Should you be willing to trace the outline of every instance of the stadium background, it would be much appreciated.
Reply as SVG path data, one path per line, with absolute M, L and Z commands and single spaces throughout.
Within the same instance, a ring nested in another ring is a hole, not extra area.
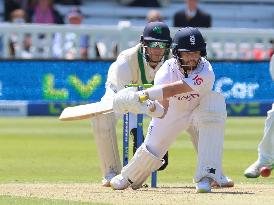
M 226 96 L 229 117 L 226 126 L 223 166 L 226 174 L 235 181 L 236 186 L 231 189 L 212 190 L 217 193 L 213 195 L 200 195 L 194 194 L 193 174 L 195 169 L 195 154 L 191 142 L 185 134 L 180 135 L 170 150 L 170 164 L 167 170 L 159 174 L 158 183 L 162 189 L 155 190 L 147 189 L 136 192 L 127 190 L 123 192 L 116 192 L 100 187 L 101 177 L 94 139 L 89 120 L 70 122 L 61 122 L 56 118 L 66 106 L 98 101 L 104 93 L 104 85 L 108 68 L 115 58 L 107 53 L 97 56 L 92 46 L 92 55 L 87 59 L 78 59 L 68 60 L 63 57 L 56 58 L 47 53 L 45 55 L 38 52 L 38 46 L 48 49 L 46 42 L 39 41 L 39 32 L 44 31 L 49 33 L 74 31 L 78 33 L 107 36 L 123 40 L 116 37 L 128 31 L 127 44 L 123 44 L 124 48 L 138 41 L 140 33 L 146 21 L 145 17 L 150 9 L 158 9 L 170 27 L 174 12 L 184 7 L 181 0 L 161 1 L 167 3 L 158 7 L 131 7 L 121 3 L 126 1 L 103 0 L 57 1 L 55 7 L 64 17 L 77 2 L 84 15 L 83 27 L 77 28 L 66 25 L 19 25 L 5 22 L 5 3 L 9 1 L 0 0 L 0 16 L 3 21 L 0 25 L 0 139 L 0 204 L 145 204 L 269 204 L 273 204 L 273 177 L 250 180 L 243 177 L 243 171 L 257 156 L 256 148 L 263 133 L 264 120 L 274 98 L 274 84 L 271 80 L 269 72 L 269 59 L 268 52 L 273 46 L 270 40 L 274 35 L 273 13 L 274 0 L 257 1 L 253 0 L 200 0 L 200 7 L 212 15 L 213 21 L 212 28 L 203 30 L 210 41 L 209 46 L 223 36 L 229 37 L 220 44 L 214 44 L 213 48 L 209 47 L 210 59 L 216 73 L 217 80 L 213 88 Z M 22 57 L 22 47 L 16 47 L 18 53 L 11 57 L 8 51 L 8 40 L 11 33 L 19 34 L 19 45 L 23 43 L 24 35 L 29 32 L 34 35 L 32 47 L 34 55 L 27 59 Z M 118 146 L 122 147 L 122 122 L 118 121 Z M 106 40 L 106 47 L 112 45 L 113 41 Z M 106 50 L 103 44 L 98 44 L 102 51 Z M 127 28 L 123 30 L 116 29 L 121 25 Z M 104 31 L 113 28 L 113 33 Z M 147 118 L 144 125 L 148 124 Z M 243 43 L 238 42 L 242 39 Z
M 4 61 L 0 62 L 1 73 L 0 74 L 0 115 L 14 116 L 59 115 L 61 111 L 65 106 L 96 102 L 100 100 L 104 93 L 105 89 L 104 85 L 106 80 L 108 69 L 112 61 L 40 61 L 37 60 L 33 61 Z M 271 79 L 269 71 L 269 62 L 235 61 L 218 61 L 212 63 L 216 76 L 216 80 L 213 89 L 224 94 L 226 98 L 228 114 L 234 116 L 265 116 L 267 111 L 271 108 L 272 102 L 274 98 L 274 92 L 268 92 L 274 89 L 274 84 Z
M 173 16 L 175 12 L 186 7 L 182 0 L 149 1 L 137 0 L 127 0 L 115 1 L 111 0 L 97 1 L 71 0 L 67 1 L 59 0 L 54 2 L 53 6 L 63 18 L 64 23 L 69 25 L 18 24 L 10 20 L 8 12 L 23 8 L 28 16 L 28 10 L 35 1 L 23 0 L 13 0 L 9 1 L 1 0 L 0 5 L 3 21 L 12 22 L 0 24 L 1 31 L 0 40 L 0 56 L 4 59 L 0 63 L 0 116 L 8 116 L 59 115 L 61 110 L 66 106 L 98 101 L 104 95 L 104 86 L 108 68 L 120 51 L 129 47 L 138 42 L 147 16 L 151 10 L 157 10 L 163 19 L 171 28 L 173 36 L 177 29 L 172 27 Z M 239 1 L 233 0 L 200 0 L 198 7 L 212 16 L 212 28 L 201 29 L 205 36 L 207 41 L 208 58 L 212 62 L 216 75 L 215 90 L 223 93 L 226 98 L 228 114 L 232 116 L 265 116 L 274 98 L 274 86 L 268 70 L 268 61 L 273 49 L 273 39 L 274 33 L 273 16 L 274 0 L 263 0 L 259 2 L 252 0 Z M 88 56 L 84 57 L 79 55 L 81 49 L 79 41 L 82 35 L 88 35 L 89 41 Z M 69 43 L 75 45 L 69 48 L 76 54 L 67 61 L 66 48 L 67 35 L 74 35 L 75 40 Z M 82 25 L 70 25 L 69 20 L 70 15 L 82 15 Z M 61 37 L 58 53 L 55 53 L 56 37 L 60 33 Z M 29 36 L 31 40 L 27 51 L 25 42 Z M 77 8 L 81 13 L 73 12 Z M 26 23 L 32 20 L 26 18 Z M 14 49 L 12 54 L 10 46 Z

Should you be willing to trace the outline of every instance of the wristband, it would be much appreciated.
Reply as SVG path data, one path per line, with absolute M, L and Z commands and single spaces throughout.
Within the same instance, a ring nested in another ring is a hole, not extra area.
M 150 100 L 154 100 L 163 101 L 163 91 L 162 86 L 157 86 L 150 88 L 145 90 L 145 91 L 148 95 L 148 97 Z

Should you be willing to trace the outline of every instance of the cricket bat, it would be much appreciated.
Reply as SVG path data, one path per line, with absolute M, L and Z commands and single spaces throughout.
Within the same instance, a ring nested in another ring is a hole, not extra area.
M 97 102 L 95 103 L 94 103 L 82 105 L 70 107 L 65 108 L 62 112 L 59 118 L 59 120 L 64 121 L 68 121 L 79 120 L 88 119 L 93 117 L 99 114 L 105 114 L 103 113 L 113 112 L 112 103 L 101 102 Z
M 108 113 L 109 112 L 113 112 L 113 103 L 111 102 L 98 102 L 94 103 L 82 105 L 72 107 L 68 107 L 63 110 L 59 118 L 60 120 L 64 121 L 68 121 L 79 120 L 88 119 L 100 114 Z M 139 100 L 141 103 L 145 102 L 148 98 L 148 96 L 144 95 L 143 96 L 139 96 Z M 144 84 L 143 87 L 147 88 L 153 86 L 150 84 Z M 134 84 L 127 85 L 131 87 L 136 87 L 140 85 Z

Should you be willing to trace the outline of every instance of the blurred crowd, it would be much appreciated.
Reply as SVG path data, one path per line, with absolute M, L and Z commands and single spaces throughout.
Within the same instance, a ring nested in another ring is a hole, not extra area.
M 11 23 L 15 23 L 18 24 L 22 23 L 51 24 L 63 24 L 65 23 L 73 25 L 79 25 L 82 23 L 83 15 L 78 7 L 73 7 L 69 13 L 64 17 L 55 9 L 53 0 L 5 0 L 5 19 Z M 56 33 L 53 37 L 52 53 L 54 58 L 60 58 L 73 59 L 77 57 L 83 59 L 87 59 L 88 55 L 88 48 L 89 44 L 87 35 L 80 36 L 79 40 L 75 33 L 66 33 L 63 41 L 60 33 Z M 25 34 L 23 38 L 23 44 L 22 48 L 20 52 L 20 56 L 16 55 L 16 52 L 19 48 L 18 38 L 20 37 L 15 33 L 11 35 L 9 43 L 9 51 L 11 57 L 28 58 L 32 58 L 32 40 L 30 34 Z M 68 4 L 78 5 L 82 3 L 78 0 L 69 1 L 62 1 Z M 38 38 L 39 42 L 43 45 L 43 40 L 45 40 L 45 35 L 41 34 Z M 44 52 L 42 46 L 39 51 Z M 78 45 L 80 47 L 79 51 L 76 49 Z M 79 54 L 75 54 L 77 50 Z
M 81 4 L 81 0 L 5 0 L 4 20 L 11 23 L 18 24 L 22 23 L 53 24 L 60 24 L 81 25 L 85 17 L 80 9 Z M 51 49 L 53 59 L 54 58 L 76 59 L 74 58 L 87 59 L 90 51 L 89 47 L 90 43 L 89 35 L 84 34 L 79 36 L 75 33 L 71 32 L 64 35 L 60 33 L 55 33 L 53 37 Z M 263 43 L 258 41 L 252 46 L 244 42 L 237 44 L 228 42 L 224 45 L 214 41 L 211 46 L 212 48 L 213 58 L 233 58 L 263 60 L 268 58 L 273 54 L 274 46 L 274 40 L 268 43 L 273 46 L 265 50 Z M 182 9 L 179 9 L 173 16 L 173 27 L 188 27 L 186 26 L 208 28 L 212 26 L 212 16 L 199 8 L 199 0 L 182 0 Z M 21 45 L 19 45 L 20 38 L 18 33 L 11 33 L 9 41 L 9 56 L 12 58 L 23 58 L 28 59 L 33 58 L 34 49 L 32 45 L 32 37 L 30 33 L 24 34 Z M 157 21 L 165 21 L 165 19 L 155 7 L 161 6 L 164 1 L 157 1 L 159 0 L 149 1 L 119 0 L 120 3 L 130 6 L 135 6 L 154 7 L 154 8 L 147 13 L 146 22 Z M 115 58 L 118 54 L 118 49 L 115 43 L 110 49 L 102 42 L 98 41 L 92 45 L 96 54 L 96 58 L 104 58 L 108 56 Z M 62 16 L 55 7 L 56 3 L 68 5 L 73 5 L 68 13 Z M 43 41 L 47 38 L 42 34 L 38 36 L 38 41 L 41 42 L 41 47 L 35 49 L 40 52 L 44 52 Z M 111 55 L 107 55 L 106 52 L 111 52 Z

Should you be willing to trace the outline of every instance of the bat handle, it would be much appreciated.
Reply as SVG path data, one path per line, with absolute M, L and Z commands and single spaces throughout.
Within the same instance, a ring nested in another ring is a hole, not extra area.
M 139 97 L 139 101 L 142 103 L 146 101 L 147 99 L 148 101 L 148 96 L 146 95 L 142 95 L 140 96 Z

